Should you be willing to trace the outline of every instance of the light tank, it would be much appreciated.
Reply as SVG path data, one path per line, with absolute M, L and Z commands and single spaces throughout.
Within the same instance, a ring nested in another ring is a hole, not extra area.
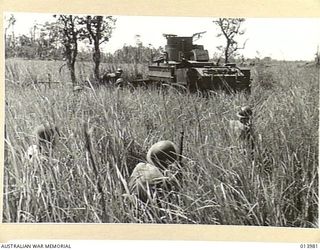
M 180 36 L 169 34 L 163 34 L 167 40 L 167 43 L 165 47 L 165 51 L 162 56 L 152 61 L 152 64 L 148 66 L 147 81 L 143 81 L 148 84 L 152 83 L 163 84 L 172 86 L 183 87 L 191 92 L 202 91 L 213 91 L 222 90 L 231 93 L 238 91 L 245 91 L 250 93 L 250 85 L 251 81 L 250 77 L 250 69 L 237 67 L 237 65 L 233 63 L 229 63 L 222 66 L 218 66 L 213 62 L 209 60 L 209 54 L 207 50 L 205 50 L 203 45 L 198 45 L 193 43 L 196 37 L 200 37 L 204 32 L 200 32 L 188 37 Z

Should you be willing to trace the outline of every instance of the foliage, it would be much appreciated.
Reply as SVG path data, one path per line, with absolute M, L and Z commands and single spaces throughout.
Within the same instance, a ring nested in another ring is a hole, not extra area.
M 7 57 L 11 56 L 15 56 L 16 40 L 14 32 L 14 27 L 16 20 L 14 16 L 15 15 L 10 15 L 10 17 L 6 20 L 5 21 L 6 24 L 5 29 L 5 56 Z M 12 31 L 10 35 L 8 33 L 11 27 Z
M 43 24 L 36 24 L 31 27 L 29 35 L 24 34 L 16 36 L 14 33 L 5 35 L 5 58 L 16 57 L 29 59 L 52 60 L 62 60 L 64 56 L 62 44 L 60 42 L 61 35 L 58 24 L 54 22 L 47 22 Z
M 100 46 L 109 40 L 115 27 L 116 19 L 111 16 L 72 16 L 73 20 L 70 19 L 70 16 L 64 16 L 64 22 L 69 18 L 69 25 L 64 23 L 62 17 L 56 16 L 57 22 L 46 22 L 44 25 L 36 24 L 30 29 L 30 35 L 25 35 L 13 36 L 13 34 L 6 35 L 6 58 L 15 57 L 29 59 L 52 60 L 67 60 L 67 54 L 77 45 L 69 39 L 73 38 L 71 37 L 70 29 L 67 36 L 64 35 L 64 28 L 71 29 L 72 25 L 74 26 L 77 39 L 77 43 L 78 50 L 76 57 L 78 61 L 95 61 L 96 79 L 98 74 L 99 62 L 105 62 L 113 64 L 120 64 L 130 62 L 137 64 L 150 62 L 152 58 L 160 55 L 163 48 L 155 48 L 150 44 L 146 47 L 139 39 L 139 35 L 137 35 L 137 42 L 135 46 L 125 45 L 113 53 L 109 53 L 105 54 L 100 51 Z M 70 43 L 70 49 L 67 49 L 64 44 Z M 8 24 L 7 31 L 14 24 L 12 21 L 12 24 Z M 79 46 L 80 43 L 89 44 L 88 46 Z
M 89 60 L 93 59 L 95 65 L 94 70 L 95 78 L 99 80 L 100 78 L 99 66 L 102 58 L 101 57 L 100 46 L 109 40 L 112 34 L 116 20 L 111 16 L 96 16 L 64 15 L 53 15 L 56 17 L 56 21 L 51 23 L 47 22 L 43 25 L 35 24 L 30 31 L 30 36 L 22 35 L 15 37 L 14 34 L 5 36 L 6 44 L 6 58 L 11 57 L 20 57 L 30 59 L 42 59 L 65 60 L 70 72 L 72 82 L 76 83 L 76 76 L 74 66 L 79 54 L 81 60 Z M 79 43 L 84 42 L 88 40 L 90 45 L 93 44 L 92 53 L 85 50 L 79 51 Z M 8 29 L 14 25 L 15 21 L 14 16 L 11 16 L 7 23 L 6 34 Z
M 218 33 L 217 37 L 223 36 L 226 40 L 226 45 L 224 46 L 218 46 L 217 48 L 221 51 L 222 51 L 224 55 L 225 63 L 228 63 L 231 57 L 235 57 L 237 55 L 237 51 L 241 49 L 244 49 L 245 45 L 245 42 L 242 47 L 239 47 L 238 41 L 235 40 L 240 36 L 244 35 L 245 31 L 240 29 L 242 25 L 245 20 L 244 18 L 220 18 L 213 21 L 213 23 L 217 25 L 221 31 L 221 33 Z
M 108 41 L 111 36 L 116 20 L 111 16 L 89 16 L 80 18 L 79 23 L 80 25 L 84 25 L 85 28 L 82 29 L 82 39 L 89 39 L 91 45 L 93 42 L 93 60 L 95 65 L 94 70 L 95 79 L 98 81 L 100 80 L 100 72 L 99 67 L 101 60 L 100 45 Z
M 319 45 L 317 48 L 317 51 L 315 55 L 315 59 L 316 65 L 318 65 L 319 67 L 320 63 L 320 58 Z
M 145 46 L 142 44 L 137 45 L 139 46 L 125 45 L 120 49 L 116 50 L 113 54 L 108 54 L 106 58 L 106 62 L 115 63 L 122 63 L 133 62 L 137 64 L 142 63 L 150 63 L 152 59 L 160 55 L 161 55 L 162 48 L 160 47 L 157 49 L 153 47 L 151 46 L 153 45 Z

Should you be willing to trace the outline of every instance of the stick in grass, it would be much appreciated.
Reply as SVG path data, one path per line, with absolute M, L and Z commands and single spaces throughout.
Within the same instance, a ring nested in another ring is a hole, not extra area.
M 85 146 L 89 154 L 89 156 L 93 169 L 95 176 L 97 180 L 97 189 L 100 195 L 101 195 L 101 200 L 100 198 L 102 209 L 102 214 L 101 219 L 102 217 L 102 222 L 105 223 L 109 222 L 109 219 L 107 215 L 106 206 L 105 194 L 104 194 L 100 176 L 99 177 L 99 172 L 97 167 L 96 162 L 94 158 L 93 149 L 91 141 L 91 132 L 89 132 L 88 125 L 88 124 L 86 121 L 84 124 L 84 130 L 85 142 L 86 142 Z

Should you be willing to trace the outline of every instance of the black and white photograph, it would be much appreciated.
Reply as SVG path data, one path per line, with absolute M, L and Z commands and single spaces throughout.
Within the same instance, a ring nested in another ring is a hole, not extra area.
M 3 25 L 5 52 L 5 113 L 2 223 L 118 223 L 217 225 L 314 228 L 319 228 L 319 95 L 320 73 L 320 18 L 274 18 L 138 16 L 54 13 L 5 12 Z

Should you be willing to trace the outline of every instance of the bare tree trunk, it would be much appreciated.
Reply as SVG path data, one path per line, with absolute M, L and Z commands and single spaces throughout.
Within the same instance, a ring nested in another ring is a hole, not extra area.
M 75 66 L 76 59 L 78 52 L 78 45 L 77 40 L 78 42 L 77 33 L 75 32 L 75 28 L 74 21 L 72 21 L 72 41 L 73 47 L 71 47 L 71 71 L 70 69 L 71 78 L 73 85 L 73 87 L 76 83 Z
M 96 81 L 99 82 L 100 78 L 100 71 L 99 69 L 101 57 L 99 45 L 99 41 L 95 41 L 94 47 L 93 60 L 95 64 L 94 69 L 94 73 Z
M 63 42 L 65 49 L 65 54 L 67 61 L 67 65 L 70 72 L 70 75 L 73 86 L 76 84 L 75 64 L 78 51 L 78 43 L 77 45 L 78 37 L 78 32 L 76 29 L 75 24 L 75 20 L 72 15 L 64 16 L 66 15 L 60 15 L 59 19 L 63 24 L 64 25 L 63 32 L 64 33 Z
M 229 63 L 229 53 L 230 41 L 231 40 L 227 39 L 227 44 L 225 50 L 225 63 Z
M 73 87 L 76 83 L 75 66 L 76 57 L 76 53 L 75 53 L 74 49 L 71 49 L 71 46 L 66 46 L 66 47 L 67 65 L 70 72 L 71 81 L 73 85 Z
M 76 79 L 75 70 L 75 63 L 71 63 L 69 66 L 70 73 L 72 84 L 73 82 L 73 87 L 76 83 Z

